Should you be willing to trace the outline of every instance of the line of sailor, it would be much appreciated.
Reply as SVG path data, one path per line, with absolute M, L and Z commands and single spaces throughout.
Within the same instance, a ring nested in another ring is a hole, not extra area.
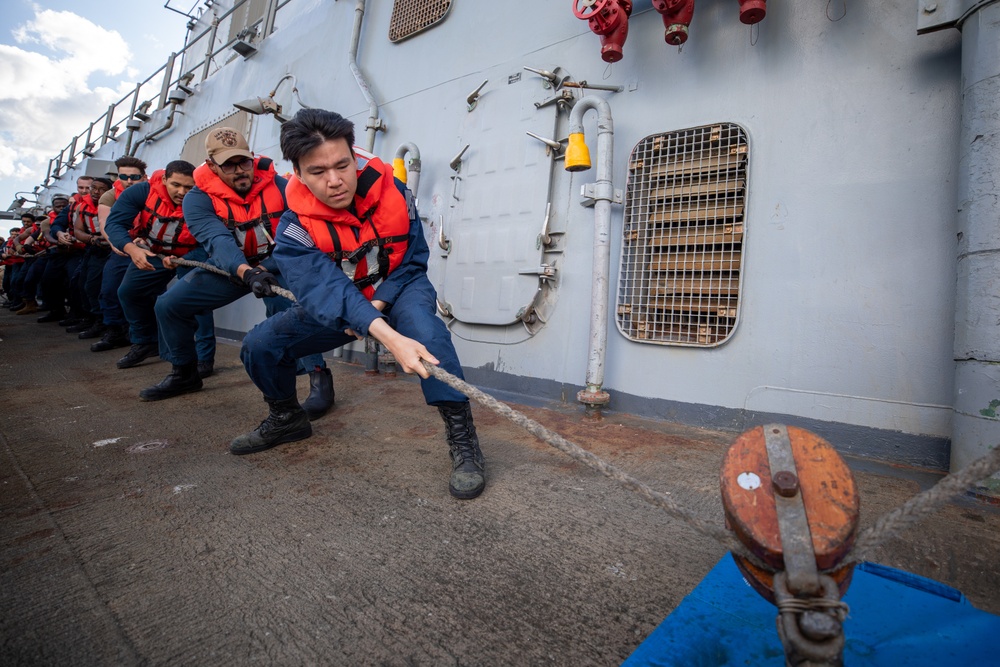
M 333 378 L 321 354 L 370 332 L 400 356 L 405 371 L 419 373 L 426 402 L 438 408 L 444 421 L 453 466 L 448 490 L 457 498 L 476 498 L 485 487 L 484 464 L 467 397 L 428 376 L 420 361 L 438 364 L 461 378 L 461 368 L 447 329 L 434 312 L 435 293 L 426 275 L 427 246 L 411 194 L 382 161 L 353 147 L 353 124 L 331 111 L 303 110 L 282 128 L 282 152 L 293 164 L 295 175 L 279 177 L 270 158 L 253 155 L 243 135 L 233 128 L 216 128 L 206 136 L 206 161 L 198 167 L 179 159 L 148 175 L 146 162 L 128 155 L 116 159 L 114 178 L 82 176 L 73 196 L 53 195 L 48 213 L 26 212 L 3 246 L 5 307 L 22 317 L 42 312 L 38 324 L 54 323 L 83 340 L 98 339 L 89 346 L 94 353 L 129 347 L 115 365 L 126 370 L 158 357 L 171 363 L 171 371 L 161 382 L 139 391 L 140 400 L 157 401 L 200 390 L 213 373 L 216 345 L 212 311 L 251 293 L 264 300 L 267 320 L 248 333 L 241 356 L 251 378 L 262 391 L 271 412 L 258 428 L 232 441 L 230 452 L 243 455 L 311 436 L 311 422 L 325 415 L 334 404 Z M 329 311 L 344 315 L 331 321 L 325 304 L 295 304 L 271 291 L 273 286 L 342 295 Z M 231 274 L 231 278 L 174 263 L 175 258 L 211 263 Z M 310 393 L 302 404 L 294 397 L 294 375 L 309 374 Z M 294 248 L 280 271 L 281 231 L 286 245 Z M 289 185 L 300 205 L 290 210 L 285 190 Z M 319 275 L 330 284 L 313 285 Z M 303 176 L 303 161 L 313 170 Z M 321 164 L 335 158 L 336 166 Z

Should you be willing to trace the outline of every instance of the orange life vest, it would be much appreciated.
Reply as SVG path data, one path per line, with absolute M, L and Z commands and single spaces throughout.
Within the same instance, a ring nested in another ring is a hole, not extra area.
M 74 223 L 88 203 L 93 202 L 89 195 L 82 195 L 75 193 L 70 197 L 69 209 L 67 217 L 68 222 L 66 233 L 73 237 L 74 241 L 68 249 L 77 250 L 86 248 L 86 244 L 76 240 L 75 235 Z M 55 216 L 50 217 L 50 228 L 55 219 Z M 60 246 L 60 250 L 65 251 L 65 246 Z M 93 208 L 96 217 L 96 203 Z
M 337 264 L 370 301 L 373 297 L 376 286 L 401 264 L 407 248 L 410 219 L 406 200 L 395 185 L 392 168 L 374 156 L 358 169 L 357 191 L 354 200 L 356 215 L 345 209 L 334 209 L 317 199 L 297 177 L 291 176 L 286 191 L 289 206 L 297 215 L 300 223 L 307 231 L 318 248 Z
M 252 188 L 245 196 L 241 196 L 221 180 L 210 168 L 208 164 L 203 164 L 194 170 L 194 179 L 197 187 L 210 197 L 216 214 L 232 232 L 237 243 L 251 265 L 255 265 L 270 255 L 274 246 L 274 236 L 278 221 L 286 209 L 285 199 L 275 180 L 276 172 L 271 159 L 261 156 L 255 159 Z
M 30 235 L 35 238 L 35 243 L 29 247 L 33 249 L 28 251 L 36 255 L 49 248 L 52 244 L 44 236 L 40 223 L 36 222 L 32 225 Z M 49 219 L 50 229 L 52 224 L 57 216 L 54 210 L 47 213 Z M 27 248 L 30 246 L 24 246 Z
M 24 257 L 15 254 L 16 248 L 15 244 L 17 235 L 24 231 L 24 227 L 12 231 L 10 236 L 3 245 L 3 251 L 8 254 L 8 257 L 2 261 L 3 266 L 7 266 L 24 263 Z
M 132 233 L 133 238 L 146 238 L 152 252 L 181 257 L 197 246 L 198 242 L 190 232 L 184 220 L 182 206 L 174 204 L 163 181 L 164 170 L 158 170 L 152 174 L 149 180 L 150 189 L 143 209 L 134 221 Z
M 98 206 L 89 195 L 75 205 L 74 209 L 71 215 L 75 215 L 76 219 L 80 219 L 83 227 L 90 235 L 100 235 L 98 216 Z M 73 229 L 72 223 L 69 229 Z

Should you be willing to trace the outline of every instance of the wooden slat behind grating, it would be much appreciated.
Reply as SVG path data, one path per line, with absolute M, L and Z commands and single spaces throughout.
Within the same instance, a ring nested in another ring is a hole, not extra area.
M 721 181 L 695 182 L 652 189 L 649 194 L 651 201 L 688 197 L 699 197 L 711 195 L 717 197 L 737 197 L 745 187 L 745 183 L 743 179 L 731 181 Z
M 630 158 L 622 248 L 621 279 L 616 315 L 621 331 L 633 340 L 684 345 L 716 345 L 728 339 L 736 325 L 739 303 L 745 218 L 746 174 L 749 154 L 745 133 L 736 124 L 719 124 L 648 137 L 639 143 Z
M 649 220 L 655 224 L 678 222 L 705 221 L 714 221 L 735 218 L 743 215 L 743 204 L 722 205 L 710 205 L 698 204 L 691 206 L 680 204 L 674 204 L 667 211 L 659 207 L 654 208 Z
M 699 272 L 738 271 L 740 267 L 741 253 L 734 251 L 717 251 L 713 252 L 697 252 L 688 254 L 661 256 L 653 259 L 649 265 L 650 271 L 659 272 L 695 271 Z
M 641 238 L 638 232 L 626 235 L 625 239 L 629 242 L 639 241 L 654 248 L 700 245 L 727 245 L 741 243 L 743 235 L 743 224 L 723 224 L 719 225 L 692 226 L 670 229 L 647 238 Z M 670 250 L 661 250 L 660 253 L 668 253 Z

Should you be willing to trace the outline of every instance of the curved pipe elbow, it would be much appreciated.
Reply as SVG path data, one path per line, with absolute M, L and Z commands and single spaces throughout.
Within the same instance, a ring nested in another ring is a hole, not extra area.
M 413 142 L 408 142 L 401 145 L 397 148 L 393 162 L 393 170 L 394 176 L 404 184 L 408 185 L 412 193 L 416 196 L 421 168 L 420 152 L 418 147 Z M 405 161 L 405 155 L 410 155 L 410 162 L 408 167 Z M 409 172 L 413 172 L 412 183 L 408 183 Z
M 588 96 L 577 102 L 571 111 L 569 129 L 569 139 L 564 166 L 567 171 L 584 171 L 591 167 L 590 155 L 584 140 L 583 116 L 592 108 L 598 112 L 598 160 L 599 180 L 611 181 L 611 164 L 613 144 L 613 122 L 610 106 L 606 100 L 595 96 Z
M 593 109 L 598 112 L 598 124 L 599 132 L 603 133 L 608 132 L 613 132 L 613 123 L 610 106 L 606 100 L 595 96 L 587 96 L 578 101 L 573 107 L 570 115 L 569 134 L 584 133 L 583 122 L 583 117 L 587 111 Z
M 395 154 L 395 158 L 400 159 L 404 158 L 408 153 L 413 161 L 416 163 L 414 170 L 419 172 L 420 154 L 419 148 L 413 142 L 407 142 L 398 147 Z

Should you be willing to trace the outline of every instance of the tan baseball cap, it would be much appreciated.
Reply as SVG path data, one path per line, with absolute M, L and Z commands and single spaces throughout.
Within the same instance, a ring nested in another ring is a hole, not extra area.
M 221 127 L 210 131 L 206 137 L 206 149 L 208 158 L 220 165 L 235 157 L 253 158 L 254 154 L 249 150 L 249 146 L 246 140 L 238 130 L 228 127 Z

